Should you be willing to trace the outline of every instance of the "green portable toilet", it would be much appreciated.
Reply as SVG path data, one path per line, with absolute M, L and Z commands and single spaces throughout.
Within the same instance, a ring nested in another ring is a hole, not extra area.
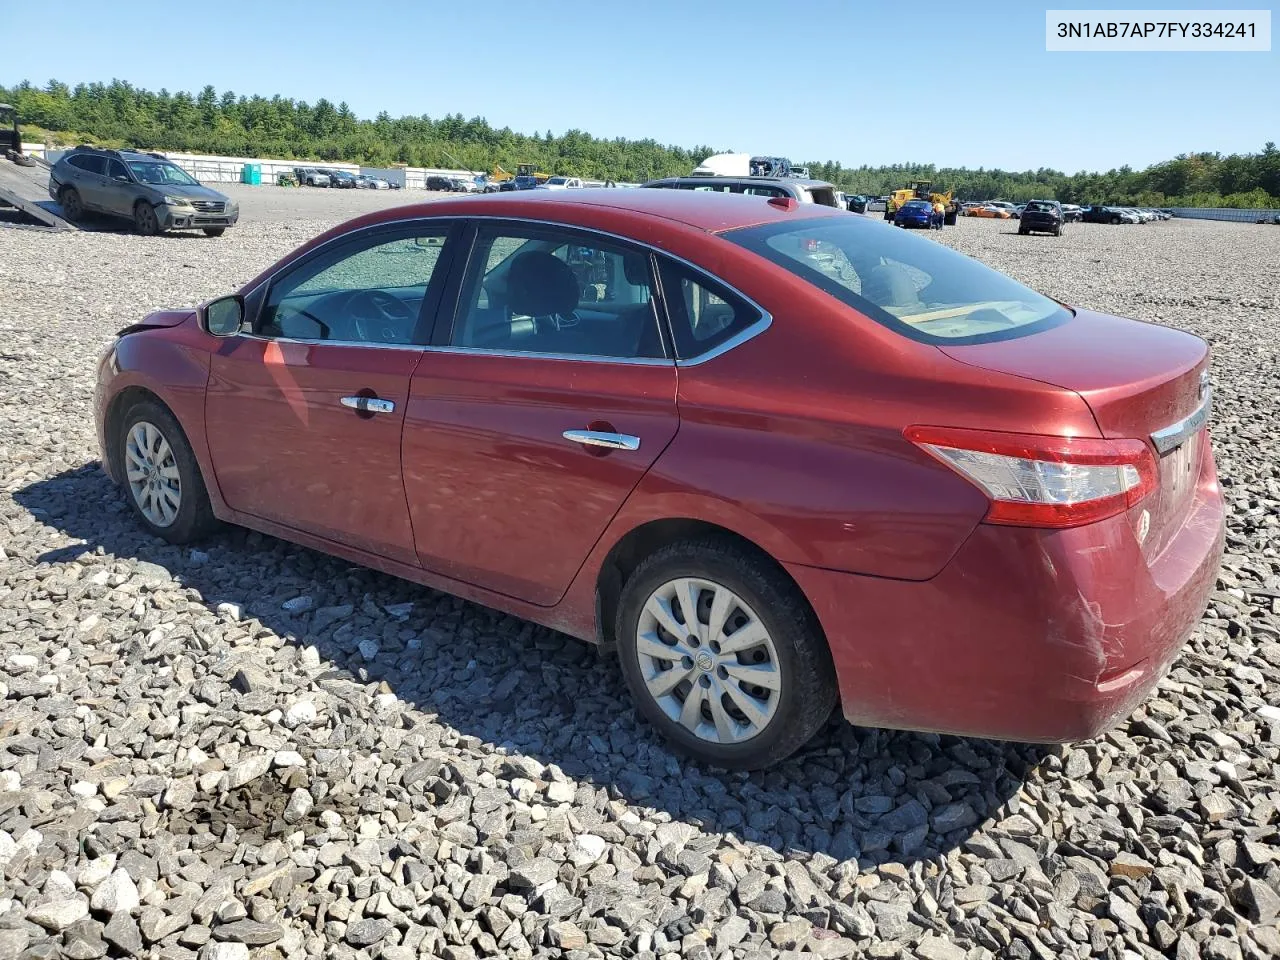
M 261 185 L 261 164 L 255 163 L 245 163 L 242 169 L 242 182 L 251 185 Z

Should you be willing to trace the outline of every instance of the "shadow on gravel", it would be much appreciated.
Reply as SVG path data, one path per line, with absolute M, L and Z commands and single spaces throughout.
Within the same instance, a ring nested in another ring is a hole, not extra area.
M 656 808 L 709 831 L 729 831 L 782 852 L 803 851 L 874 863 L 932 858 L 963 843 L 1017 791 L 1024 777 L 1055 748 L 856 728 L 834 718 L 807 749 L 772 770 L 747 775 L 700 768 L 673 755 L 635 715 L 617 665 L 590 645 L 503 614 L 300 547 L 238 528 L 227 528 L 196 548 L 172 546 L 145 535 L 117 490 L 94 463 L 20 488 L 13 498 L 42 522 L 80 542 L 27 559 L 33 564 L 67 562 L 100 551 L 119 559 L 159 566 L 138 569 L 138 576 L 162 581 L 169 575 L 197 592 L 210 609 L 232 602 L 244 610 L 241 624 L 222 616 L 215 627 L 197 630 L 197 642 L 211 646 L 227 631 L 253 634 L 256 622 L 288 641 L 280 651 L 258 646 L 267 678 L 289 672 L 304 646 L 315 646 L 322 658 L 318 682 L 344 687 L 350 706 L 339 706 L 344 741 L 329 741 L 355 750 L 380 751 L 379 727 L 414 722 L 396 711 L 375 715 L 375 695 L 387 690 L 448 726 L 442 742 L 476 750 L 486 742 L 558 767 L 570 776 L 605 789 L 610 796 Z M 269 678 L 266 687 L 283 709 L 299 695 L 291 689 L 272 691 Z M 311 609 L 292 615 L 281 604 L 305 595 Z

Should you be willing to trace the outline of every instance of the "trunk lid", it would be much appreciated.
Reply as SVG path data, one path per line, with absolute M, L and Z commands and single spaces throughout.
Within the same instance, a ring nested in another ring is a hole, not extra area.
M 1103 437 L 1143 439 L 1151 444 L 1159 462 L 1160 489 L 1139 506 L 1150 511 L 1150 529 L 1142 544 L 1148 556 L 1155 556 L 1180 526 L 1195 492 L 1205 451 L 1207 417 L 1200 416 L 1208 402 L 1207 344 L 1198 337 L 1162 326 L 1080 310 L 1072 321 L 1034 335 L 991 343 L 940 347 L 951 358 L 977 367 L 1019 376 L 1071 390 L 1081 396 L 1091 409 Z M 1179 425 L 1186 427 L 1181 432 L 1169 429 Z

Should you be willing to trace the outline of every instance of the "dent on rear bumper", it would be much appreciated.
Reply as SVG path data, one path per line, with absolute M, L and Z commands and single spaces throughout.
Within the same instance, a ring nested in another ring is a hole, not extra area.
M 791 565 L 787 568 L 813 604 L 831 645 L 846 719 L 857 724 L 1029 741 L 1062 742 L 1091 738 L 1131 712 L 1163 675 L 1198 622 L 1215 582 L 1224 542 L 1224 506 L 1210 460 L 1183 528 L 1150 564 L 1142 556 L 1129 514 L 1073 530 L 1050 531 L 981 525 L 938 577 L 922 582 L 892 581 Z

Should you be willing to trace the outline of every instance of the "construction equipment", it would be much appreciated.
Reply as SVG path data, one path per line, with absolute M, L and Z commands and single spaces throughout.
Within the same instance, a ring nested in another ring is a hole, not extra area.
M 960 204 L 954 198 L 951 189 L 945 193 L 935 191 L 931 181 L 925 180 L 911 181 L 906 188 L 893 191 L 885 208 L 885 220 L 893 220 L 895 212 L 907 202 L 913 200 L 925 200 L 934 204 L 935 208 L 942 205 L 945 225 L 952 226 L 956 224 Z
M 35 166 L 35 160 L 23 154 L 21 135 L 18 124 L 18 117 L 16 108 L 8 104 L 0 103 L 0 157 L 6 158 L 11 162 L 24 166 Z
M 516 177 L 532 177 L 539 184 L 545 183 L 551 176 L 551 174 L 540 172 L 535 170 L 536 164 L 522 163 L 517 165 L 517 170 Z
M 68 221 L 61 215 L 61 208 L 50 199 L 48 190 L 49 176 L 49 167 L 37 158 L 22 156 L 28 163 L 18 164 L 9 159 L 0 159 L 0 207 L 8 205 L 16 208 L 42 225 L 56 229 L 76 229 L 76 225 Z

